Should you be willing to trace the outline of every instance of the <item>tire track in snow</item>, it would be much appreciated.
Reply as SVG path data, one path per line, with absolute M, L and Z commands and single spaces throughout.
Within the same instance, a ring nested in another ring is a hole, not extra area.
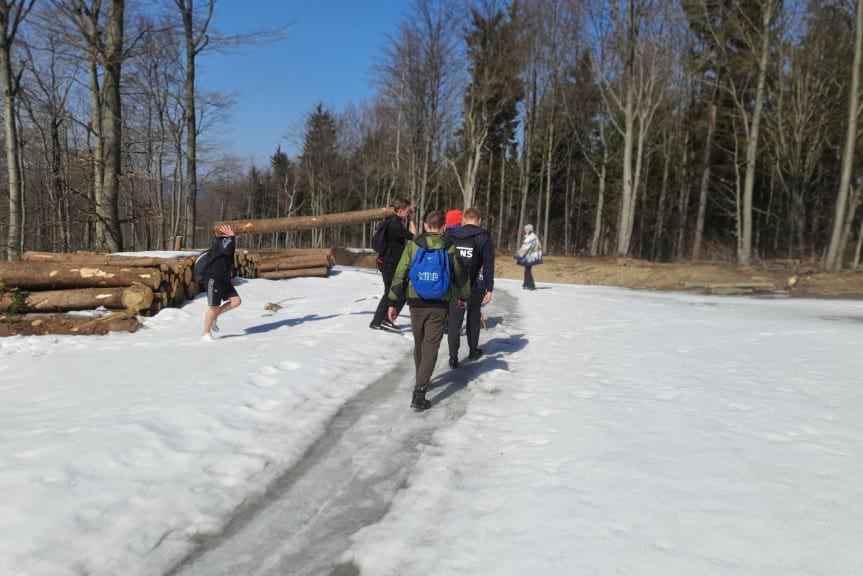
M 448 355 L 444 338 L 428 396 L 434 408 L 419 415 L 408 408 L 414 373 L 412 353 L 400 360 L 397 366 L 346 403 L 300 462 L 275 481 L 263 494 L 242 505 L 220 534 L 198 538 L 196 549 L 167 572 L 165 576 L 274 575 L 278 574 L 346 576 L 359 573 L 354 565 L 338 564 L 339 556 L 351 545 L 350 536 L 363 527 L 377 522 L 388 510 L 392 497 L 406 484 L 415 465 L 435 432 L 449 426 L 464 414 L 471 394 L 465 388 L 473 382 L 494 378 L 495 370 L 507 370 L 506 357 L 524 347 L 515 297 L 499 289 L 492 304 L 487 307 L 489 328 L 481 334 L 481 346 L 486 354 L 478 361 L 466 362 L 455 371 L 447 367 Z M 460 357 L 466 358 L 467 346 L 463 337 Z

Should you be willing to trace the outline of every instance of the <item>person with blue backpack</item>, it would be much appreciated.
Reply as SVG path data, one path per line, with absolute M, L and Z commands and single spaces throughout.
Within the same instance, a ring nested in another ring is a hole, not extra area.
M 214 339 L 212 332 L 219 332 L 218 317 L 240 306 L 241 300 L 231 280 L 234 272 L 234 255 L 236 247 L 236 237 L 230 225 L 222 225 L 209 251 L 201 256 L 206 259 L 201 272 L 203 286 L 206 291 L 208 308 L 205 313 L 202 341 L 210 341 Z
M 392 321 L 396 318 L 398 301 L 406 294 L 409 307 L 415 348 L 414 353 L 416 379 L 411 404 L 412 409 L 420 411 L 430 408 L 432 404 L 426 398 L 427 389 L 432 376 L 447 322 L 450 298 L 454 288 L 461 308 L 465 308 L 470 294 L 469 276 L 462 268 L 456 257 L 456 247 L 442 234 L 445 224 L 445 217 L 442 211 L 432 211 L 426 215 L 423 225 L 424 233 L 408 242 L 396 269 L 389 294 L 388 318 Z

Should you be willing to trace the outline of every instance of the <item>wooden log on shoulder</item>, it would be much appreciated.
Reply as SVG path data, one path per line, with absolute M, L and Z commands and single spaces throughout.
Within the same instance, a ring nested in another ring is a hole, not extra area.
M 332 267 L 332 263 L 331 259 L 324 255 L 311 255 L 313 256 L 290 257 L 267 260 L 258 265 L 258 273 L 282 270 L 289 270 L 306 268 L 325 267 Z
M 244 234 L 278 232 L 293 230 L 305 230 L 362 223 L 381 219 L 392 213 L 392 208 L 379 208 L 374 209 L 323 215 L 250 220 L 238 220 L 215 222 L 213 228 L 217 234 L 220 227 L 226 224 L 231 226 L 236 234 Z
M 57 334 L 62 335 L 103 335 L 113 331 L 135 332 L 138 327 L 138 321 L 136 317 L 125 312 L 120 312 L 94 318 L 80 316 L 60 315 L 16 315 L 6 314 L 0 315 L 0 336 Z
M 138 283 L 157 289 L 162 281 L 162 272 L 154 268 L 79 265 L 73 264 L 24 262 L 0 262 L 0 282 L 6 286 L 27 290 L 96 287 L 123 287 Z
M 62 312 L 93 309 L 100 307 L 115 310 L 126 310 L 136 313 L 141 310 L 149 309 L 154 295 L 151 288 L 141 285 L 134 285 L 129 287 L 75 289 L 32 292 L 25 295 L 18 311 L 23 312 Z M 0 312 L 7 312 L 15 308 L 15 300 L 10 294 L 1 294 L 0 299 Z
M 259 273 L 259 277 L 262 278 L 276 280 L 300 277 L 327 277 L 329 272 L 328 267 L 316 267 L 314 268 L 307 268 L 291 270 L 286 270 L 266 272 Z

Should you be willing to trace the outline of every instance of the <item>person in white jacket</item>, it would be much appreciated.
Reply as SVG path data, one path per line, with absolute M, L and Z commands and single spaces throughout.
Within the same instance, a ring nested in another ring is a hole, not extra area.
M 521 246 L 516 253 L 515 257 L 517 264 L 523 266 L 525 270 L 523 288 L 529 290 L 535 290 L 536 288 L 532 272 L 532 267 L 542 263 L 542 251 L 540 242 L 531 224 L 526 224 L 523 229 L 523 238 Z

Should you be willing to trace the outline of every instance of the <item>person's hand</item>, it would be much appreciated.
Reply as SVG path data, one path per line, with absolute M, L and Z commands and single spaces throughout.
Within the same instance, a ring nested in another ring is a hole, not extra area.
M 388 319 L 391 323 L 395 323 L 396 318 L 397 316 L 397 312 L 395 307 L 391 306 L 388 309 L 387 313 L 387 317 Z
M 468 304 L 467 300 L 459 299 L 458 303 L 458 307 L 463 310 L 467 308 Z
M 231 226 L 226 224 L 224 224 L 219 227 L 219 231 L 222 236 L 235 236 L 235 234 Z
M 484 296 L 482 301 L 482 305 L 485 305 L 491 302 L 492 298 L 492 292 L 486 292 Z
M 417 228 L 415 223 L 413 219 L 409 220 L 409 232 L 414 235 L 418 234 L 417 233 Z

